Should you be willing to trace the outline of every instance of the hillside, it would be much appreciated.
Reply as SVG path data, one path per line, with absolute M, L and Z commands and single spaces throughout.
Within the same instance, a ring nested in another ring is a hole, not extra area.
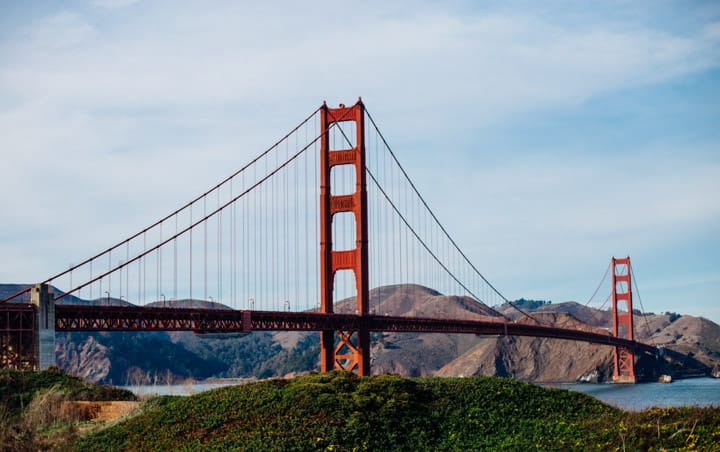
M 163 383 L 214 377 L 250 377 L 263 378 L 319 369 L 319 341 L 317 333 L 289 332 L 256 332 L 246 335 L 195 335 L 189 332 L 128 333 L 57 333 L 57 364 L 65 370 L 93 381 L 118 384 Z M 372 333 L 372 373 L 392 373 L 409 376 L 467 376 L 474 375 L 509 376 L 525 381 L 550 382 L 583 380 L 604 382 L 612 373 L 612 351 L 611 347 L 567 341 L 532 338 L 494 337 L 448 334 Z M 638 363 L 638 373 L 652 380 L 662 372 L 675 376 L 705 374 L 720 362 L 720 326 L 703 318 L 666 313 L 635 316 L 636 334 L 639 340 L 655 343 L 685 353 L 692 353 L 693 360 L 671 366 L 645 359 Z M 495 312 L 467 297 L 446 296 L 420 285 L 382 286 L 371 291 L 370 311 L 378 314 L 450 317 L 465 312 L 469 318 L 491 318 Z M 610 313 L 571 302 L 553 304 L 520 299 L 521 306 L 539 321 L 603 333 L 610 328 Z M 520 322 L 534 322 L 509 306 L 499 306 L 498 310 Z M 336 303 L 336 312 L 354 312 L 356 301 L 352 298 Z M 172 306 L 208 307 L 208 302 L 194 300 L 171 301 Z M 0 284 L 0 292 L 14 290 L 19 286 L 4 289 Z M 213 308 L 223 308 L 215 302 Z
M 100 416 L 116 415 L 138 405 L 136 396 L 132 393 L 115 387 L 99 386 L 63 373 L 57 367 L 41 372 L 0 370 L 0 451 L 68 450 L 77 439 L 80 427 L 87 427 L 103 421 Z
M 288 380 L 277 379 L 218 389 L 189 397 L 166 397 L 154 400 L 141 414 L 82 438 L 75 446 L 77 450 L 97 451 L 108 450 L 478 450 L 608 450 L 687 449 L 712 450 L 720 433 L 720 408 L 655 409 L 641 413 L 624 413 L 583 394 L 562 390 L 544 388 L 511 380 L 485 377 L 440 379 L 436 378 L 408 379 L 390 375 L 361 378 L 351 373 L 332 372 L 328 374 L 313 374 Z

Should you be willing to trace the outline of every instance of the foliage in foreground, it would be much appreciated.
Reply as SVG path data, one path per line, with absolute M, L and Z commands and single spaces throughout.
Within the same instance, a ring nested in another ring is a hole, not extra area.
M 138 400 L 132 392 L 111 386 L 102 386 L 87 382 L 79 378 L 65 374 L 58 367 L 52 367 L 48 370 L 39 372 L 31 371 L 19 371 L 7 369 L 0 369 L 0 405 L 6 409 L 6 414 L 10 417 L 17 416 L 25 405 L 30 403 L 33 398 L 38 392 L 50 390 L 66 394 L 68 400 L 84 400 L 89 401 L 112 400 Z
M 49 370 L 40 372 L 5 370 L 0 370 L 0 451 L 43 450 L 67 450 L 77 439 L 78 413 L 62 406 L 64 401 L 136 400 L 135 394 L 115 387 L 99 386 L 65 374 L 55 367 Z
M 353 374 L 333 372 L 328 374 L 313 374 L 291 380 L 273 380 L 233 387 L 226 387 L 189 397 L 164 397 L 156 399 L 141 415 L 84 437 L 76 446 L 78 450 L 167 450 L 171 449 L 242 450 L 512 450 L 542 449 L 547 450 L 700 449 L 711 450 L 720 443 L 720 408 L 655 409 L 635 414 L 626 413 L 608 406 L 586 395 L 557 389 L 546 389 L 512 380 L 486 377 L 408 379 L 395 376 L 358 377 Z

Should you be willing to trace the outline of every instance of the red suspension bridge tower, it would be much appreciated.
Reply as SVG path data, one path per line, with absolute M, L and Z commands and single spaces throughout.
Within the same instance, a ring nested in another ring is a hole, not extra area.
M 634 341 L 633 311 L 632 302 L 631 276 L 630 257 L 618 258 L 612 257 L 612 302 L 613 336 L 622 337 Z M 636 379 L 634 369 L 634 353 L 632 349 L 615 345 L 614 350 L 614 370 L 613 381 L 620 383 L 635 383 Z
M 365 166 L 365 147 L 364 106 L 359 99 L 353 107 L 328 108 L 324 103 L 320 110 L 321 140 L 320 157 L 320 308 L 322 313 L 333 314 L 333 299 L 336 271 L 349 270 L 354 273 L 357 296 L 357 316 L 368 315 L 369 296 L 368 221 L 367 192 Z M 359 375 L 368 375 L 370 371 L 370 337 L 368 328 L 360 326 L 356 331 L 321 330 L 321 371 L 326 372 L 335 368 L 350 371 L 356 370 Z M 332 224 L 334 214 L 348 212 L 354 215 L 356 230 L 356 245 L 354 249 L 341 251 L 333 249 Z M 332 168 L 341 165 L 355 166 L 355 192 L 350 194 L 332 195 L 331 174 Z M 354 137 L 354 147 L 331 150 L 328 129 L 333 123 L 354 123 L 354 127 L 345 128 L 355 131 L 355 137 L 344 136 L 346 142 L 351 144 Z

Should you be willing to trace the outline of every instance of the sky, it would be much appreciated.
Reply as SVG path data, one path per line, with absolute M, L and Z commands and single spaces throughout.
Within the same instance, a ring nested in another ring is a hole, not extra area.
M 45 278 L 131 234 L 205 190 L 269 146 L 323 102 L 352 104 L 360 95 L 423 196 L 473 262 L 506 297 L 586 302 L 613 256 L 631 256 L 644 310 L 702 315 L 720 324 L 720 3 L 694 1 L 612 1 L 592 3 L 564 1 L 265 2 L 102 0 L 0 2 L 0 282 L 31 283 Z

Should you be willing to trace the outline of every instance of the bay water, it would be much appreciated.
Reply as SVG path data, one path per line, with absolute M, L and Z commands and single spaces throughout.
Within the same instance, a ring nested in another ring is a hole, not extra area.
M 671 383 L 643 383 L 631 385 L 625 384 L 561 384 L 543 385 L 552 387 L 580 392 L 587 394 L 613 406 L 630 411 L 644 410 L 653 407 L 708 406 L 715 406 L 720 407 L 720 379 L 705 378 L 675 380 Z M 224 386 L 249 382 L 234 380 L 224 381 L 218 380 L 217 382 L 176 385 L 156 385 L 122 386 L 139 396 L 158 395 L 190 395 Z
M 629 411 L 638 411 L 656 407 L 705 406 L 715 406 L 720 407 L 720 379 L 708 378 L 675 379 L 672 383 L 642 383 L 630 385 L 626 384 L 555 384 L 550 386 L 584 393 L 594 397 L 610 405 Z

